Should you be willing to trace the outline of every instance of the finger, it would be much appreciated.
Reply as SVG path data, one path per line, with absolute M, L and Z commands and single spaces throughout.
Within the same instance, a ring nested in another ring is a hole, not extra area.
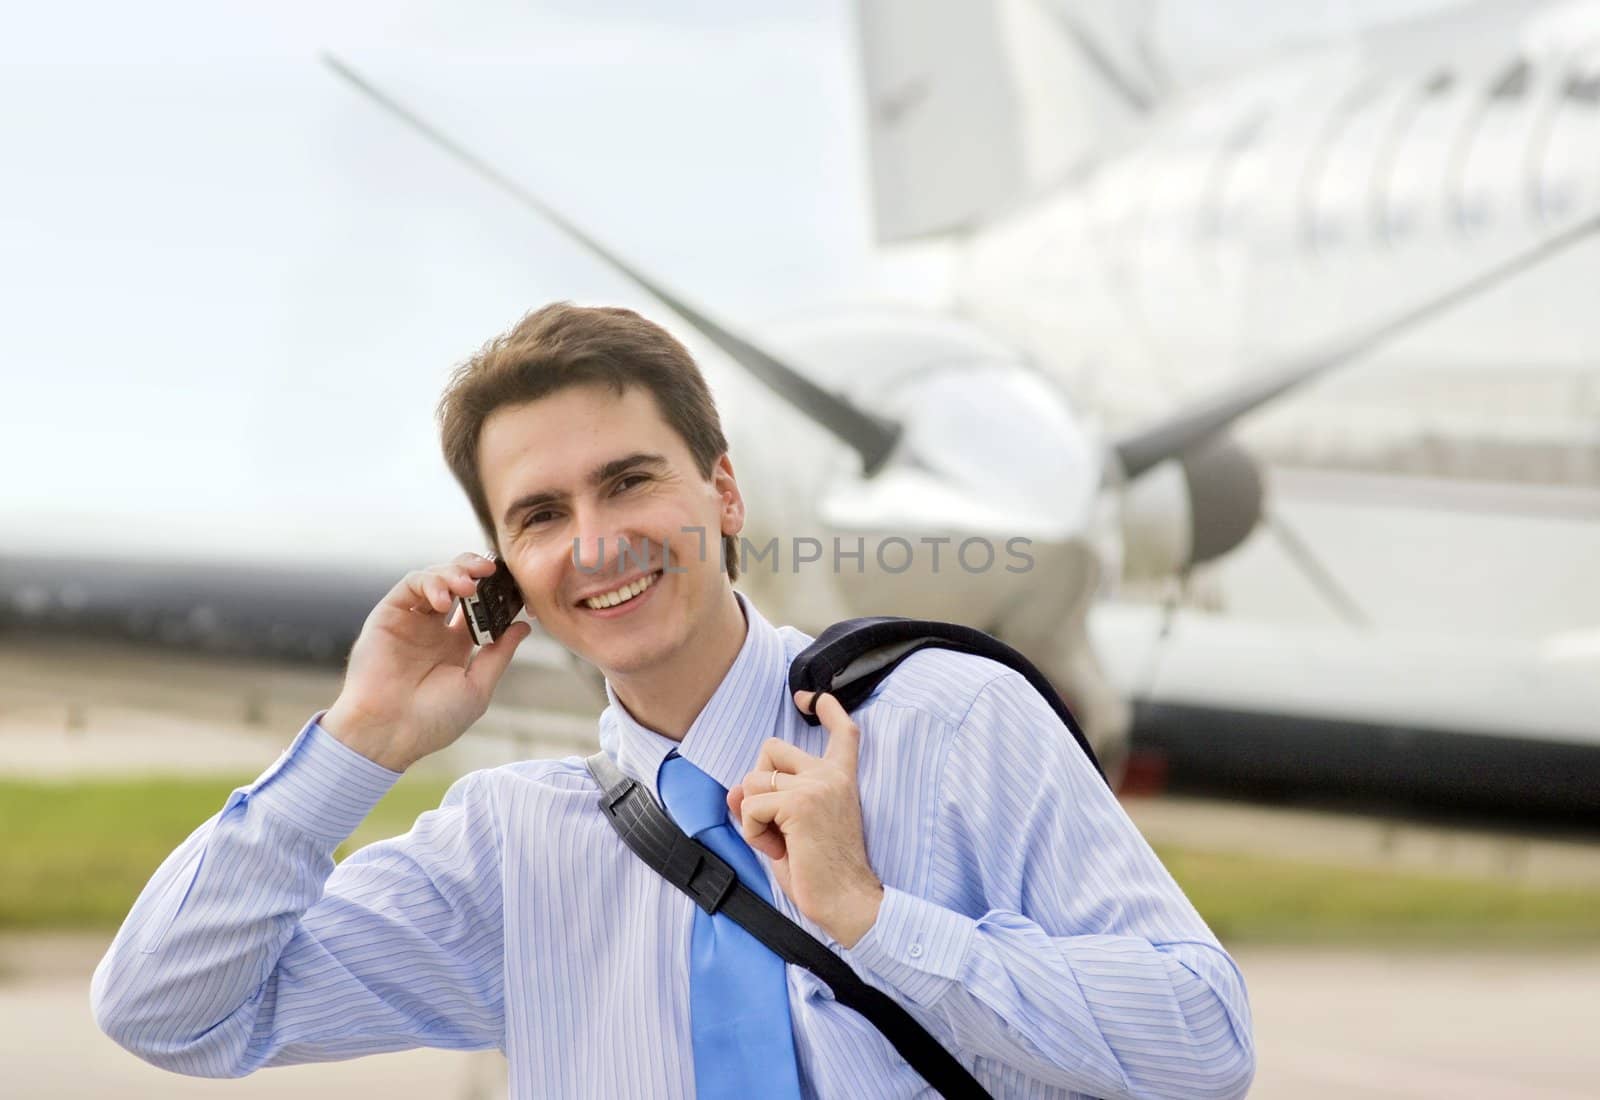
M 745 798 L 745 788 L 743 784 L 736 784 L 728 793 L 727 799 L 729 818 L 736 828 L 742 828 L 742 809 Z M 751 843 L 752 847 L 774 859 L 783 858 L 783 852 L 774 850 L 774 846 L 763 830 L 763 836 L 757 838 L 760 843 Z
M 835 762 L 852 774 L 856 771 L 859 751 L 860 729 L 835 696 L 830 693 L 823 693 L 816 701 L 818 717 L 829 730 L 829 739 L 822 758 Z
M 424 586 L 430 597 L 433 606 L 442 612 L 455 608 L 457 597 L 473 594 L 477 583 L 460 567 L 452 565 L 440 565 L 424 570 Z M 443 598 L 449 606 L 444 609 L 439 608 L 439 597 Z
M 483 576 L 493 572 L 496 568 L 495 562 L 480 554 L 468 552 L 457 555 L 452 561 L 452 564 L 460 566 L 475 575 Z
M 758 834 L 767 826 L 775 823 L 778 816 L 783 810 L 782 800 L 786 797 L 781 793 L 754 793 L 747 788 L 741 805 L 740 828 L 747 842 L 754 835 Z
M 784 808 L 783 803 L 787 796 L 783 794 L 744 794 L 740 805 L 739 828 L 744 839 L 753 848 L 774 859 L 784 858 L 787 853 L 786 842 L 776 821 Z
M 789 773 L 783 772 L 777 769 L 756 769 L 747 774 L 742 781 L 742 787 L 754 793 L 767 793 L 785 789 L 785 779 L 792 785 L 796 778 Z
M 803 712 L 808 714 L 813 712 L 812 703 L 814 698 L 817 693 L 812 691 L 804 690 L 799 690 L 794 693 L 794 699 L 797 705 Z
M 785 839 L 777 829 L 770 827 L 747 842 L 752 849 L 775 861 L 780 861 L 787 858 L 787 847 Z
M 419 570 L 408 573 L 385 597 L 384 604 L 402 611 L 415 611 L 421 613 L 432 611 L 442 614 L 448 612 L 453 603 L 453 599 L 440 578 L 427 571 Z
M 428 595 L 431 606 L 441 614 L 445 614 L 455 606 L 455 596 L 451 589 L 449 580 L 437 573 L 430 573 L 425 582 L 425 589 Z
M 779 771 L 794 774 L 803 774 L 813 768 L 820 762 L 820 758 L 813 756 L 796 746 L 779 738 L 768 738 L 762 745 L 753 770 L 762 772 Z
M 434 570 L 446 583 L 452 593 L 456 596 L 470 596 L 477 591 L 478 580 L 472 576 L 466 567 L 458 565 L 439 566 Z
M 469 680 L 481 691 L 486 694 L 491 693 L 508 667 L 518 645 L 533 632 L 530 624 L 519 620 L 511 624 L 499 638 L 478 650 L 472 658 L 466 674 Z

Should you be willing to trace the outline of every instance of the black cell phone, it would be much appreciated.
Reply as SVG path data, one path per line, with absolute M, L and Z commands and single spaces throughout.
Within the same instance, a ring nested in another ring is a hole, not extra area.
M 509 569 L 495 554 L 489 554 L 488 558 L 496 563 L 496 570 L 491 576 L 478 580 L 475 595 L 457 598 L 468 628 L 476 645 L 488 645 L 502 634 L 522 609 L 524 601 Z

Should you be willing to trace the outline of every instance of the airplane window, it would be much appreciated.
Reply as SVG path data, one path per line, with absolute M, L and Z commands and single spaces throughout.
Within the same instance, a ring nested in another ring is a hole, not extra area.
M 1520 97 L 1526 93 L 1530 84 L 1531 67 L 1525 59 L 1518 59 L 1497 78 L 1491 86 L 1489 96 L 1494 99 L 1507 99 Z
M 1317 212 L 1312 223 L 1311 236 L 1318 250 L 1331 250 L 1343 242 L 1345 227 L 1338 214 L 1331 211 L 1323 210 Z
M 1469 233 L 1475 233 L 1487 227 L 1490 221 L 1490 207 L 1486 197 L 1478 194 L 1468 194 L 1462 198 L 1458 207 L 1456 221 L 1459 229 Z
M 1361 243 L 1365 238 L 1364 227 L 1371 223 L 1373 179 L 1383 168 L 1390 132 L 1415 101 L 1414 86 L 1374 85 L 1351 101 L 1342 119 L 1330 128 L 1319 153 L 1320 165 L 1307 176 L 1303 223 L 1312 248 L 1324 254 L 1345 245 Z
M 1203 196 L 1198 229 L 1202 239 L 1210 244 L 1225 234 L 1238 234 L 1240 216 L 1246 211 L 1238 203 L 1230 203 L 1230 195 L 1237 192 L 1233 182 L 1240 177 L 1250 177 L 1260 158 L 1252 156 L 1268 118 L 1267 110 L 1261 110 L 1241 121 L 1230 134 L 1220 150 L 1206 192 Z
M 1456 87 L 1456 76 L 1451 69 L 1439 69 L 1426 79 L 1415 96 L 1402 102 L 1391 116 L 1389 132 L 1380 138 L 1380 148 L 1374 163 L 1370 195 L 1371 218 L 1376 235 L 1383 244 L 1393 246 L 1408 237 L 1421 223 L 1417 195 L 1407 193 L 1406 184 L 1414 185 L 1416 156 L 1406 147 L 1419 131 L 1426 135 L 1438 131 L 1439 105 Z M 1398 177 L 1401 184 L 1397 189 L 1397 166 L 1407 167 L 1411 180 L 1404 174 Z
M 1387 240 L 1391 243 L 1398 243 L 1412 233 L 1419 223 L 1416 208 L 1400 204 L 1386 206 L 1383 224 L 1383 229 Z
M 1330 113 L 1306 162 L 1306 170 L 1300 182 L 1298 201 L 1299 232 L 1297 238 L 1301 251 L 1314 254 L 1335 243 L 1340 234 L 1329 185 L 1330 180 L 1337 182 L 1341 171 L 1336 163 L 1340 146 L 1353 117 L 1363 108 L 1372 92 L 1371 85 L 1362 85 L 1347 94 Z
M 1576 102 L 1593 105 L 1600 104 L 1600 70 L 1588 74 L 1574 73 L 1567 78 L 1562 91 L 1565 97 Z
M 1513 207 L 1525 187 L 1520 153 L 1527 145 L 1529 133 L 1549 97 L 1529 95 L 1538 74 L 1526 59 L 1518 58 L 1492 81 L 1488 100 L 1480 105 L 1472 125 L 1462 132 L 1449 185 L 1454 194 L 1453 211 L 1455 226 L 1463 234 L 1474 235 L 1488 229 L 1497 216 L 1504 217 L 1508 206 Z
M 1450 148 L 1466 122 L 1465 116 L 1472 109 L 1469 96 L 1452 94 L 1460 83 L 1450 70 L 1440 70 L 1424 86 L 1425 95 L 1412 101 L 1408 112 L 1397 116 L 1391 152 L 1381 171 L 1385 173 L 1374 180 L 1377 219 L 1383 239 L 1391 246 L 1405 243 L 1438 219 L 1442 177 L 1446 174 Z
M 1570 181 L 1550 180 L 1541 183 L 1538 195 L 1538 214 L 1541 219 L 1548 222 L 1560 221 L 1572 213 L 1577 204 L 1577 189 Z
M 1600 143 L 1600 57 L 1592 56 L 1575 66 L 1561 82 L 1559 95 L 1551 105 L 1549 114 L 1530 142 L 1530 205 L 1535 216 L 1545 222 L 1558 222 L 1600 199 L 1600 177 L 1594 157 L 1595 146 Z

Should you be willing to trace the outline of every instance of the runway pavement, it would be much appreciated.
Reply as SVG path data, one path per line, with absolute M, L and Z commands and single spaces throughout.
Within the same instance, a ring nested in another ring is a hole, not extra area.
M 1258 1071 L 1253 1098 L 1373 1098 L 1502 1097 L 1523 1100 L 1575 1100 L 1600 1096 L 1600 1045 L 1593 1041 L 1600 976 L 1600 950 L 1571 954 L 1548 953 L 1376 951 L 1279 948 L 1236 951 L 1250 991 L 1258 1052 Z
M 1258 1076 L 1250 1096 L 1271 1100 L 1349 1100 L 1486 1096 L 1549 1100 L 1593 1098 L 1600 1079 L 1600 1046 L 1593 1039 L 1600 950 L 1578 954 L 1275 949 L 1236 950 L 1250 990 L 1258 1053 Z M 24 1100 L 75 1100 L 86 1095 L 140 1098 L 237 1097 L 345 1100 L 354 1095 L 382 1095 L 393 1100 L 487 1100 L 505 1096 L 505 1064 L 500 1055 L 419 1050 L 346 1062 L 265 1070 L 242 1080 L 185 1079 L 153 1068 L 122 1051 L 98 1031 L 88 1008 L 88 983 L 107 936 L 0 936 L 0 1093 Z

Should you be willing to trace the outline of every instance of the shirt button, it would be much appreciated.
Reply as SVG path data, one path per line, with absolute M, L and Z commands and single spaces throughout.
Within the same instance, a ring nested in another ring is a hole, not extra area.
M 909 949 L 908 955 L 909 954 L 911 958 L 920 958 L 923 953 L 923 948 L 921 944 L 913 944 Z

